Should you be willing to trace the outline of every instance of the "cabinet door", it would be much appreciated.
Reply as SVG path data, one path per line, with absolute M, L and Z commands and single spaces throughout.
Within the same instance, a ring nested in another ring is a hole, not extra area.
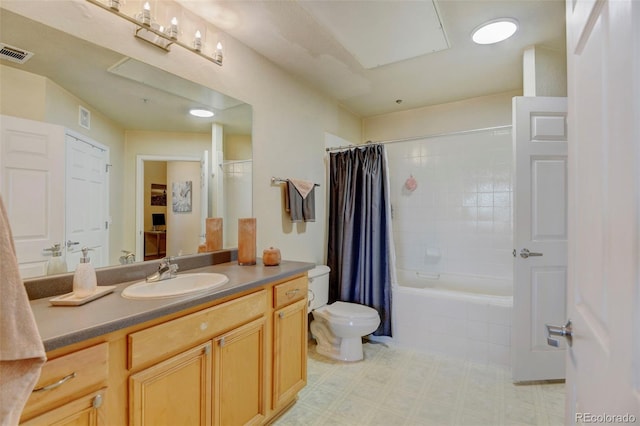
M 214 425 L 232 426 L 261 423 L 266 414 L 265 398 L 266 394 L 266 384 L 265 330 L 266 320 L 262 317 L 214 339 Z
M 105 414 L 105 408 L 106 387 L 101 390 L 76 399 L 62 406 L 22 423 L 21 426 L 51 425 L 62 426 L 99 426 L 106 425 Z
M 307 319 L 306 298 L 295 303 L 280 309 L 274 312 L 274 361 L 273 384 L 273 409 L 290 402 L 306 384 L 307 372 Z
M 133 375 L 129 379 L 130 402 L 129 413 L 131 425 L 147 425 L 151 426 L 164 425 L 170 426 L 179 425 L 209 425 L 211 420 L 211 370 L 212 366 L 211 341 L 177 355 Z

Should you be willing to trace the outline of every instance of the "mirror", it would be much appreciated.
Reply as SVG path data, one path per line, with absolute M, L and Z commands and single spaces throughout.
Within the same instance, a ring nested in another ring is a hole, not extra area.
M 22 65 L 0 58 L 2 89 L 0 96 L 0 113 L 60 125 L 108 150 L 108 223 L 108 248 L 101 266 L 118 264 L 131 259 L 124 251 L 133 252 L 137 261 L 165 256 L 195 253 L 204 236 L 203 217 L 223 217 L 224 248 L 236 247 L 237 218 L 251 216 L 252 126 L 252 109 L 248 104 L 113 51 L 93 44 L 0 8 L 0 42 L 35 54 Z M 42 90 L 29 88 L 32 97 L 14 96 L 22 81 L 29 82 L 33 74 L 44 77 Z M 205 108 L 216 113 L 212 118 L 196 118 L 187 114 L 190 108 Z M 193 178 L 186 178 L 176 170 L 188 166 L 195 174 Z M 65 248 L 68 260 L 78 248 Z M 201 161 L 206 159 L 209 169 L 204 173 L 201 168 Z M 188 216 L 196 221 L 188 225 L 183 224 Z M 67 261 L 69 271 L 74 271 L 74 264 Z M 149 234 L 154 231 L 167 231 L 161 235 Z M 39 252 L 45 263 L 49 259 Z

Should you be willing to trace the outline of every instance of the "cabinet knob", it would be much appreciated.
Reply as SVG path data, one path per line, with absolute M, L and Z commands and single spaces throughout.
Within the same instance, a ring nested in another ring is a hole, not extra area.
M 103 398 L 101 394 L 99 394 L 94 397 L 92 405 L 94 409 L 95 409 L 99 408 L 102 404 L 103 402 Z
M 220 338 L 219 342 L 219 346 L 222 347 L 224 346 L 225 342 L 225 338 L 223 337 L 221 338 Z
M 279 314 L 279 318 L 281 319 L 284 318 L 285 315 L 284 312 L 280 312 Z

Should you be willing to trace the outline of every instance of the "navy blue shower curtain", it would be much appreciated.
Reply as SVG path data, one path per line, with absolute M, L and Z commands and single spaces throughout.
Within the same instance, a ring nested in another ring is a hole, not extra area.
M 391 244 L 388 228 L 391 219 L 388 215 L 389 191 L 387 185 L 385 151 L 383 145 L 373 145 L 330 154 L 330 196 L 328 250 L 328 265 L 331 269 L 330 280 L 329 302 L 340 301 L 360 303 L 374 308 L 380 313 L 381 323 L 374 335 L 391 336 L 391 277 L 390 254 Z

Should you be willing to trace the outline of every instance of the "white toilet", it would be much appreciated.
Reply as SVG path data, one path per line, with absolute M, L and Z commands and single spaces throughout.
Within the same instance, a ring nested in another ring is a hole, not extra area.
M 373 308 L 359 304 L 339 301 L 327 306 L 329 294 L 329 274 L 330 267 L 322 265 L 314 268 L 308 272 L 309 282 L 309 309 L 312 313 L 314 319 L 310 325 L 310 330 L 317 343 L 317 352 L 325 356 L 342 361 L 358 361 L 363 359 L 362 336 L 368 335 L 377 329 L 380 323 L 379 313 Z

